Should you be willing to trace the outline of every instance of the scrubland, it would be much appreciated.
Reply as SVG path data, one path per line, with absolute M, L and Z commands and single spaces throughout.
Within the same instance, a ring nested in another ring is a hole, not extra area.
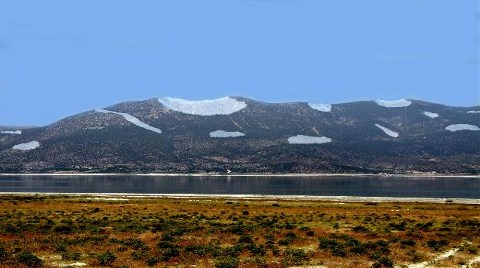
M 390 202 L 347 202 L 343 203 L 324 201 L 272 199 L 198 198 L 97 198 L 86 196 L 12 195 L 1 195 L 0 200 L 0 267 L 250 267 L 299 267 L 304 266 L 327 267 L 405 267 L 411 265 L 437 267 L 480 267 L 475 260 L 480 254 L 480 205 L 448 203 Z

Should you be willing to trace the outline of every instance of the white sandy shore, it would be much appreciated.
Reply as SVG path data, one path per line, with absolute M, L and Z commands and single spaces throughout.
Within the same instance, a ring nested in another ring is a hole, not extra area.
M 180 176 L 203 177 L 223 177 L 227 176 L 234 177 L 333 177 L 337 176 L 348 177 L 360 177 L 364 176 L 383 177 L 427 177 L 436 178 L 443 177 L 466 178 L 480 178 L 480 175 L 452 174 L 423 174 L 425 173 L 417 174 L 383 174 L 363 173 L 359 174 L 345 173 L 299 173 L 277 174 L 225 174 L 195 173 L 121 173 L 0 173 L 0 176 Z
M 143 194 L 121 193 L 60 193 L 18 192 L 0 192 L 0 197 L 3 195 L 37 195 L 68 196 L 92 198 L 96 198 L 99 200 L 121 200 L 139 198 L 172 198 L 176 199 L 180 198 L 185 199 L 195 198 L 216 199 L 228 199 L 251 200 L 266 200 L 319 201 L 350 202 L 410 202 L 433 203 L 443 203 L 450 202 L 458 204 L 480 204 L 480 199 L 454 198 L 421 198 L 399 197 L 371 197 L 349 196 L 318 196 L 296 195 L 273 195 L 223 194 Z

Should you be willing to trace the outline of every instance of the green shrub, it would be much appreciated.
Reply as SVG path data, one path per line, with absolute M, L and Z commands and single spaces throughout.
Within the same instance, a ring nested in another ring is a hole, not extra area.
M 171 259 L 172 257 L 176 257 L 180 255 L 180 251 L 179 251 L 178 247 L 173 247 L 171 248 L 167 248 L 162 250 L 161 260 L 163 261 L 167 261 Z
M 234 268 L 238 267 L 239 263 L 240 262 L 238 257 L 234 257 L 229 256 L 225 257 L 217 258 L 215 261 L 215 268 Z
M 319 248 L 320 247 L 322 249 L 332 249 L 337 247 L 341 244 L 337 241 L 332 239 L 324 238 L 320 238 Z
M 352 231 L 360 233 L 365 233 L 369 231 L 368 228 L 365 227 L 360 225 L 361 226 L 354 226 L 352 229 Z
M 207 255 L 210 251 L 210 247 L 205 245 L 190 245 L 186 247 L 185 248 L 185 252 L 187 252 L 192 253 L 196 255 L 203 256 Z
M 384 240 L 377 240 L 377 241 L 365 243 L 365 247 L 371 252 L 373 251 L 373 256 L 379 256 L 383 255 L 391 253 L 390 252 L 389 246 L 389 242 Z M 372 258 L 376 259 L 375 257 Z
M 306 253 L 305 250 L 297 248 L 295 249 L 286 249 L 284 253 L 285 257 L 284 261 L 286 265 L 300 265 L 304 263 L 306 260 L 307 262 L 309 258 Z
M 109 266 L 113 264 L 116 259 L 116 257 L 112 252 L 108 251 L 107 252 L 97 255 L 97 260 L 98 260 L 100 265 L 105 266 Z
M 339 245 L 339 246 L 333 249 L 332 248 L 332 253 L 334 256 L 338 256 L 342 257 L 346 256 L 346 252 L 343 246 L 344 245 Z
M 285 239 L 280 239 L 278 242 L 278 244 L 283 246 L 287 246 L 293 243 L 293 239 L 289 238 L 283 238 Z
M 16 258 L 17 261 L 27 266 L 28 267 L 34 267 L 32 268 L 38 267 L 42 267 L 43 265 L 43 261 L 39 258 L 31 253 L 26 251 L 19 253 Z
M 238 243 L 250 244 L 254 243 L 254 242 L 253 238 L 249 235 L 244 235 L 240 236 L 240 237 L 238 241 Z
M 160 241 L 157 245 L 157 247 L 161 249 L 175 248 L 179 247 L 176 244 L 169 241 Z
M 6 250 L 2 247 L 0 247 L 0 262 L 2 262 L 5 258 L 6 260 L 7 254 Z
M 220 252 L 221 256 L 230 257 L 235 257 L 239 256 L 242 250 L 242 247 L 237 244 L 238 245 L 223 247 Z
M 159 261 L 158 257 L 154 256 L 150 257 L 149 257 L 146 262 L 148 266 L 155 266 Z
M 389 223 L 389 227 L 391 230 L 404 231 L 405 231 L 406 227 L 406 224 L 408 224 L 404 221 L 400 223 Z
M 266 253 L 266 247 L 263 245 L 258 245 L 258 246 L 254 244 L 251 244 L 247 245 L 247 248 L 253 255 L 258 256 L 264 256 Z
M 423 256 L 416 251 L 412 249 L 412 250 L 407 251 L 407 255 L 410 256 L 412 262 L 419 262 L 423 260 Z
M 255 263 L 256 267 L 261 268 L 267 268 L 268 266 L 267 267 L 267 262 L 265 258 L 264 257 L 260 257 L 256 256 L 254 260 L 254 265 Z
M 139 249 L 148 248 L 145 243 L 142 240 L 135 238 L 131 239 L 129 239 L 125 241 L 122 242 L 123 245 L 129 246 L 135 249 Z
M 427 241 L 427 246 L 434 250 L 434 251 L 438 251 L 442 248 L 448 245 L 449 244 L 448 240 L 444 239 L 440 239 L 442 240 L 431 240 Z
M 395 264 L 393 260 L 392 261 L 389 257 L 383 256 L 382 256 L 376 260 L 372 266 L 374 268 L 393 268 Z
M 22 232 L 21 228 L 17 226 L 10 223 L 8 223 L 4 228 L 4 233 L 7 234 L 20 234 L 18 233 Z
M 345 257 L 347 253 L 348 246 L 352 252 L 358 254 L 365 253 L 367 249 L 366 245 L 355 239 L 349 236 L 342 236 L 341 239 L 345 240 L 345 243 L 343 243 L 333 239 L 324 238 L 320 238 L 319 248 L 329 251 L 335 256 Z
M 56 226 L 53 229 L 54 232 L 57 233 L 65 234 L 69 234 L 73 232 L 73 229 L 71 225 L 61 224 Z
M 402 240 L 400 241 L 401 245 L 406 246 L 415 246 L 416 244 L 417 243 L 413 240 L 411 239 L 405 239 L 407 240 Z
M 140 260 L 144 259 L 148 256 L 148 252 L 149 253 L 147 249 L 142 248 L 142 249 L 132 251 L 131 254 L 132 259 L 136 260 Z

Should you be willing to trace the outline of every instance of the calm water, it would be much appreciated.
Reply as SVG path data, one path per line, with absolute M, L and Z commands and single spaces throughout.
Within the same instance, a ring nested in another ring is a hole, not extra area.
M 338 196 L 397 197 L 463 198 L 480 198 L 480 177 L 469 178 L 455 177 L 395 177 L 365 176 L 301 177 L 259 177 L 221 176 L 217 177 L 179 176 L 151 176 L 133 175 L 61 176 L 38 175 L 34 176 L 0 175 L 0 192 L 76 193 L 124 193 L 147 194 L 240 194 L 287 195 Z

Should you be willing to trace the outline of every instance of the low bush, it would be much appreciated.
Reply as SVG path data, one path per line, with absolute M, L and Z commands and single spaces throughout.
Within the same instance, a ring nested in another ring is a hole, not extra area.
M 253 238 L 249 235 L 244 235 L 240 236 L 240 237 L 238 241 L 238 243 L 250 244 L 254 243 L 254 242 Z
M 260 245 L 251 244 L 247 245 L 247 249 L 254 255 L 257 256 L 264 256 L 266 253 L 266 247 L 264 245 Z
M 416 244 L 417 243 L 413 240 L 411 239 L 405 239 L 407 240 L 402 240 L 400 241 L 401 245 L 406 246 L 415 246 Z
M 444 239 L 439 239 L 441 240 L 431 240 L 427 241 L 427 246 L 431 248 L 432 250 L 437 251 L 438 251 L 443 248 L 449 244 L 448 240 Z
M 286 265 L 301 265 L 305 262 L 308 261 L 309 258 L 307 254 L 303 249 L 296 248 L 294 249 L 286 249 L 284 253 L 285 256 L 284 261 Z
M 145 259 L 148 255 L 149 254 L 148 250 L 144 249 L 138 249 L 140 250 L 135 250 L 131 252 L 131 255 L 132 259 L 136 260 L 140 260 Z
M 369 231 L 369 229 L 365 227 L 360 225 L 361 226 L 354 226 L 352 229 L 352 231 L 360 233 L 365 233 Z
M 26 251 L 19 253 L 16 258 L 16 260 L 20 263 L 25 265 L 28 267 L 36 268 L 37 267 L 41 267 L 43 266 L 43 262 L 40 258 L 29 252 Z
M 180 251 L 177 246 L 172 248 L 167 248 L 163 250 L 162 251 L 161 260 L 164 261 L 169 261 L 172 257 L 176 257 L 180 255 Z
M 210 247 L 206 245 L 190 245 L 186 247 L 185 247 L 184 251 L 190 253 L 192 253 L 199 256 L 206 256 L 210 251 Z
M 154 256 L 150 257 L 149 257 L 146 262 L 148 266 L 155 266 L 159 261 L 158 257 Z
M 6 250 L 2 247 L 0 247 L 0 263 L 4 260 L 6 259 L 7 255 L 7 254 Z
M 122 244 L 133 248 L 136 249 L 148 248 L 145 243 L 141 240 L 136 238 L 132 238 L 121 242 Z
M 374 268 L 391 268 L 395 267 L 395 264 L 393 260 L 388 257 L 382 256 L 376 260 L 372 266 Z
M 116 259 L 116 257 L 112 252 L 108 251 L 107 252 L 97 255 L 97 259 L 100 265 L 105 266 L 109 266 L 113 264 Z
M 238 267 L 239 263 L 240 262 L 238 257 L 234 257 L 229 256 L 225 257 L 221 257 L 216 259 L 215 262 L 215 267 L 218 268 L 234 268 Z
M 61 224 L 54 227 L 53 230 L 56 233 L 65 234 L 69 234 L 73 232 L 73 229 L 71 225 L 63 224 Z

